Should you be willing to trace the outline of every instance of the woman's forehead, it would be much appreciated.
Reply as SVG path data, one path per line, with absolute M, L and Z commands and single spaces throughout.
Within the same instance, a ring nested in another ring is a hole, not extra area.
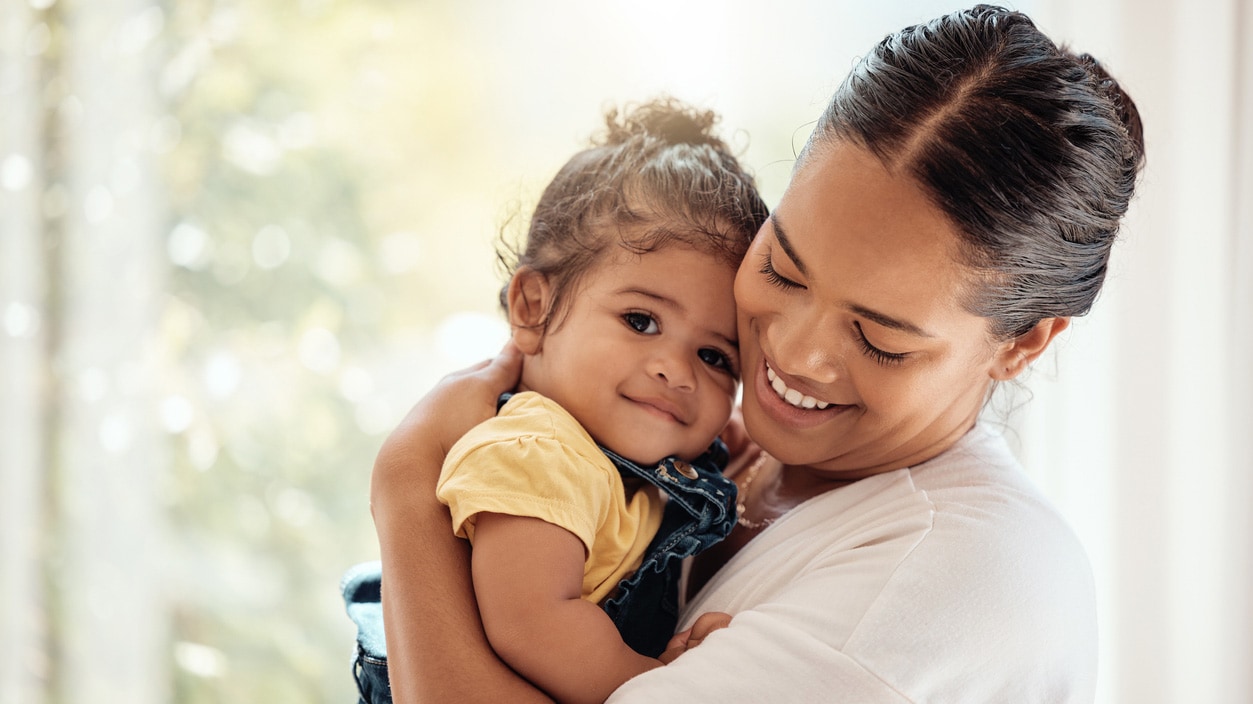
M 797 172 L 771 218 L 771 230 L 781 249 L 807 275 L 807 283 L 820 295 L 825 293 L 843 305 L 875 310 L 904 308 L 930 318 L 960 308 L 972 272 L 960 262 L 957 229 L 911 176 L 887 170 L 870 152 L 848 144 L 835 144 L 811 155 Z

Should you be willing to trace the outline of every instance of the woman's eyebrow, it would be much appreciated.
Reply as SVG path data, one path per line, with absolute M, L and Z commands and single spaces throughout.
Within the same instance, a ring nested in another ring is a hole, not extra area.
M 802 275 L 807 276 L 809 275 L 807 268 L 804 263 L 798 256 L 792 244 L 786 235 L 785 230 L 776 213 L 772 214 L 768 217 L 772 223 L 776 239 L 782 248 Z
M 898 319 L 859 305 L 851 304 L 847 308 L 852 312 L 885 327 L 921 337 L 930 338 L 937 336 L 912 323 Z M 776 214 L 770 216 L 776 238 L 782 248 L 802 275 L 808 276 L 807 268 L 797 254 Z
M 937 336 L 909 322 L 896 319 L 865 307 L 853 304 L 848 306 L 849 310 L 855 314 L 870 320 L 884 327 L 897 330 L 920 337 L 933 338 Z

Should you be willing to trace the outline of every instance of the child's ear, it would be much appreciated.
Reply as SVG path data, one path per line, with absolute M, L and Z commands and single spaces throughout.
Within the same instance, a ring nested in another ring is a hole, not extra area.
M 509 322 L 512 330 L 512 339 L 525 355 L 533 355 L 540 351 L 551 304 L 552 288 L 546 276 L 535 270 L 524 266 L 516 270 L 509 283 L 506 296 Z
M 1067 317 L 1043 318 L 1028 332 L 1001 345 L 997 352 L 990 373 L 991 377 L 998 381 L 1006 381 L 1015 377 L 1044 352 L 1055 337 L 1069 326 L 1070 319 Z

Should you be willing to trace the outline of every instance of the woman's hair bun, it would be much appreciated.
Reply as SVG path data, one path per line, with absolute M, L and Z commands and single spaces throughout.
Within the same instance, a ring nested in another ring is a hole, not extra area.
M 1083 53 L 1074 57 L 1080 62 L 1093 78 L 1106 98 L 1115 106 L 1118 116 L 1126 131 L 1134 150 L 1134 161 L 1138 167 L 1143 160 L 1145 151 L 1143 127 L 1138 109 L 1133 100 L 1095 57 L 1087 53 Z
M 691 108 L 672 98 L 660 98 L 637 106 L 627 108 L 624 114 L 615 109 L 609 110 L 606 115 L 606 133 L 602 143 L 606 145 L 618 145 L 635 138 L 655 138 L 666 144 L 721 145 L 721 141 L 712 135 L 712 130 L 718 119 L 714 111 Z

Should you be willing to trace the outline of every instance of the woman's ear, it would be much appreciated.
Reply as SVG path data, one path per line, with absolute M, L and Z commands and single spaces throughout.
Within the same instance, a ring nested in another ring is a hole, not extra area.
M 1004 343 L 998 348 L 990 374 L 993 379 L 999 381 L 1006 381 L 1014 378 L 1045 351 L 1054 338 L 1069 326 L 1070 319 L 1067 317 L 1043 318 L 1032 329 L 1020 336 Z
M 525 355 L 532 355 L 538 353 L 542 347 L 542 342 L 552 302 L 552 288 L 546 276 L 531 268 L 524 266 L 515 271 L 508 286 L 506 297 L 509 322 L 512 330 L 512 339 Z

